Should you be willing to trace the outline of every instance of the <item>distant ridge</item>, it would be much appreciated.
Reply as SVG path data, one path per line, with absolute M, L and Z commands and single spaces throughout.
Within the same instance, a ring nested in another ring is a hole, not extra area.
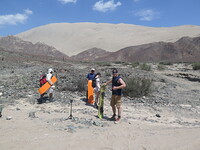
M 100 57 L 103 57 L 108 55 L 112 52 L 108 52 L 102 49 L 97 48 L 93 48 L 88 50 L 87 50 L 80 53 L 76 55 L 69 57 L 73 60 L 77 60 L 86 61 L 92 61 L 96 60 Z
M 135 46 L 133 46 L 127 47 L 115 52 L 105 53 L 101 56 L 100 55 L 96 58 L 92 58 L 91 56 L 92 56 L 97 52 L 89 50 L 84 52 L 83 52 L 77 55 L 79 56 L 77 60 L 83 60 L 104 61 L 113 61 L 134 62 L 160 62 L 164 61 L 175 62 L 199 62 L 200 60 L 200 37 L 191 38 L 189 37 L 182 37 L 182 38 L 175 42 L 174 43 L 170 42 L 157 42 L 146 44 Z M 91 51 L 90 55 L 81 55 L 86 53 L 88 53 L 86 52 Z
M 49 24 L 35 28 L 19 34 L 15 36 L 17 36 L 24 40 L 33 42 L 34 43 L 41 42 L 54 47 L 58 50 L 64 53 L 69 56 L 75 55 L 88 49 L 96 47 L 103 49 L 110 52 L 114 52 L 118 50 L 126 47 L 133 46 L 161 41 L 166 42 L 174 42 L 181 38 L 185 36 L 194 37 L 200 36 L 200 26 L 189 25 L 173 27 L 164 27 L 158 28 L 141 26 L 128 24 L 119 24 L 97 23 L 55 23 L 53 24 Z
M 34 44 L 30 42 L 21 40 L 20 38 L 13 36 L 9 36 L 5 37 L 0 37 L 0 48 L 1 46 L 4 50 L 12 52 L 16 52 L 21 53 L 38 56 L 43 56 L 45 59 L 45 56 L 58 58 L 63 59 L 67 59 L 70 57 L 65 54 L 61 52 L 60 52 L 53 47 L 40 42 Z

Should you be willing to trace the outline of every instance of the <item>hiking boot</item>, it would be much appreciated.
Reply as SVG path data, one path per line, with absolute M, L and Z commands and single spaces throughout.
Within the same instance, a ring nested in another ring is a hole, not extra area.
M 109 119 L 112 121 L 116 121 L 116 114 L 112 114 L 114 115 Z

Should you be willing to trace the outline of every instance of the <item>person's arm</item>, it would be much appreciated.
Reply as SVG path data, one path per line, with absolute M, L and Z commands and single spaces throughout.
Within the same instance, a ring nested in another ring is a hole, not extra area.
M 87 83 L 89 79 L 89 74 L 87 74 L 86 79 Z
M 46 78 L 47 82 L 49 82 L 51 85 L 52 87 L 53 83 L 51 81 L 52 74 L 51 76 L 51 74 L 47 74 Z
M 100 90 L 100 79 L 98 78 L 96 79 L 97 83 L 97 86 Z
M 109 81 L 108 81 L 102 85 L 107 85 L 111 83 L 113 81 L 111 80 Z
M 124 81 L 120 78 L 118 81 L 121 85 L 116 87 L 117 86 L 113 86 L 113 90 L 122 89 L 126 87 L 126 85 Z

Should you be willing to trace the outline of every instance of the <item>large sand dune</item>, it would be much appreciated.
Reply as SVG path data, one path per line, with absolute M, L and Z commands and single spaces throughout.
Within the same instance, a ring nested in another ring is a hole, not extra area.
M 53 46 L 62 52 L 70 56 L 77 54 L 83 51 L 91 48 L 96 47 L 104 49 L 108 51 L 116 51 L 124 47 L 138 45 L 143 44 L 160 41 L 173 42 L 184 36 L 196 37 L 200 35 L 200 26 L 187 25 L 183 26 L 171 27 L 165 27 L 159 28 L 140 26 L 136 25 L 124 24 L 117 24 L 95 23 L 53 23 L 55 24 L 50 24 L 38 27 L 16 35 L 24 40 L 30 41 L 34 43 L 39 42 L 43 42 L 49 45 Z

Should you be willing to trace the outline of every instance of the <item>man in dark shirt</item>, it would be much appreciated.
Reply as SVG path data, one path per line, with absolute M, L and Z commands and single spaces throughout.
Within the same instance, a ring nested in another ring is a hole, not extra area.
M 117 69 L 113 69 L 112 74 L 113 72 L 113 76 L 112 80 L 109 81 L 104 84 L 107 85 L 107 84 L 112 83 L 112 96 L 110 105 L 111 105 L 113 113 L 113 117 L 112 115 L 111 120 L 115 121 L 115 123 L 118 123 L 119 122 L 121 118 L 121 114 L 122 108 L 121 109 L 122 99 L 121 101 L 122 93 L 122 89 L 126 87 L 126 85 L 122 78 L 118 75 L 118 73 Z M 118 111 L 118 116 L 116 119 L 116 107 Z

